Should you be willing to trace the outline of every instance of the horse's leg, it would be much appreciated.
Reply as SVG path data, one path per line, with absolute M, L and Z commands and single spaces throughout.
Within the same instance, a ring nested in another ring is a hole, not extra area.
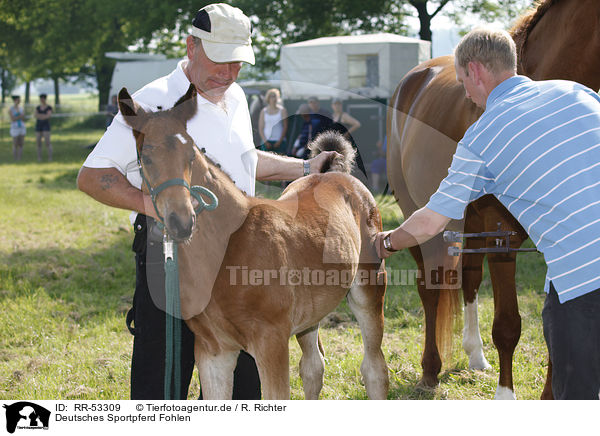
M 299 370 L 303 385 L 305 395 L 305 399 L 317 400 L 323 385 L 324 367 L 324 359 L 319 348 L 318 331 L 318 324 L 296 335 L 296 338 L 302 350 L 302 356 L 299 365 Z
M 439 296 L 439 290 L 427 289 L 425 282 L 425 271 L 420 246 L 409 248 L 410 252 L 417 264 L 419 271 L 419 278 L 417 282 L 419 295 L 424 309 L 425 323 L 425 344 L 421 362 L 423 373 L 422 377 L 417 386 L 432 388 L 438 386 L 438 375 L 441 370 L 441 359 L 437 348 L 436 339 L 436 327 L 437 307 Z
M 264 328 L 251 346 L 248 351 L 255 359 L 258 368 L 263 397 L 266 400 L 290 400 L 289 371 L 289 336 L 281 334 L 284 329 L 274 328 Z
M 385 273 L 371 274 L 373 265 L 359 265 L 359 272 L 356 276 L 361 277 L 360 271 L 366 271 L 361 283 L 355 282 L 347 296 L 347 300 L 351 309 L 359 323 L 363 340 L 364 352 L 364 357 L 361 367 L 361 373 L 363 377 L 368 397 L 372 399 L 387 399 L 389 384 L 388 369 L 381 348 L 384 327 L 383 306 L 386 283 Z
M 484 254 L 467 254 L 462 256 L 462 269 L 463 277 L 462 283 L 464 306 L 463 348 L 469 358 L 469 368 L 473 369 L 486 370 L 491 368 L 483 353 L 483 345 L 480 333 L 478 315 L 478 290 L 482 280 L 483 270 Z M 472 212 L 469 207 L 467 209 L 465 228 L 465 233 L 476 232 L 483 227 L 483 223 Z M 470 249 L 479 249 L 485 247 L 485 240 L 481 238 L 466 239 L 465 248 Z
M 204 400 L 223 400 L 232 399 L 233 391 L 233 376 L 239 354 L 239 351 L 226 351 L 215 355 L 208 352 L 201 352 L 197 343 L 195 349 L 195 358 L 199 373 L 202 396 Z
M 482 273 L 484 255 L 479 255 L 469 254 L 463 256 L 463 297 L 465 306 L 464 309 L 463 348 L 469 359 L 469 369 L 486 370 L 492 368 L 483 354 L 483 345 L 480 333 L 478 315 L 478 289 L 482 280 Z M 473 248 L 470 244 L 466 244 L 468 248 Z
M 435 387 L 438 383 L 437 377 L 440 372 L 443 358 L 450 359 L 452 347 L 453 323 L 460 305 L 458 301 L 461 275 L 461 266 L 458 257 L 448 255 L 448 249 L 451 244 L 444 242 L 441 234 L 416 248 L 410 250 L 417 261 L 421 274 L 418 284 L 419 294 L 425 310 L 425 348 L 422 361 L 423 377 L 419 385 L 427 387 Z
M 499 360 L 500 370 L 498 386 L 496 392 L 495 399 L 516 399 L 514 392 L 512 374 L 512 363 L 514 351 L 519 340 L 521 332 L 521 319 L 518 309 L 515 278 L 516 268 L 516 255 L 496 255 L 488 255 L 488 264 L 493 288 L 495 309 L 492 333 L 493 340 L 499 354 Z

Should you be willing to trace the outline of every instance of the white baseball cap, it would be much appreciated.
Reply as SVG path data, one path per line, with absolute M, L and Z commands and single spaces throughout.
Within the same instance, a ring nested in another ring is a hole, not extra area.
M 254 66 L 255 58 L 251 43 L 251 28 L 249 18 L 239 9 L 223 3 L 209 5 L 199 10 L 193 22 L 192 35 L 201 39 L 204 50 L 208 58 L 214 62 L 222 63 L 227 62 L 246 62 Z

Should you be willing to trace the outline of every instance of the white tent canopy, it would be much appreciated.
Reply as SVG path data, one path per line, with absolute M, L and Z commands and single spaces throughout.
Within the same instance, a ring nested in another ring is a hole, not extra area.
M 281 89 L 285 99 L 304 99 L 312 95 L 325 98 L 348 98 L 352 93 L 372 98 L 390 98 L 402 77 L 414 66 L 430 58 L 430 42 L 387 33 L 350 36 L 324 37 L 283 46 L 281 50 Z
M 105 56 L 117 60 L 111 82 L 109 97 L 108 103 L 112 95 L 117 95 L 122 87 L 126 87 L 131 95 L 132 94 L 150 82 L 171 72 L 176 66 L 180 59 L 168 59 L 163 55 L 159 55 L 139 53 L 106 52 Z

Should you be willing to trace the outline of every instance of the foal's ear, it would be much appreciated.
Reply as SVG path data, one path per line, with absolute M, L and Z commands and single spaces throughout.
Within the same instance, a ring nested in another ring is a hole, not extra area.
M 132 98 L 124 86 L 120 91 L 118 97 L 118 104 L 122 115 L 127 124 L 132 128 L 133 134 L 137 141 L 139 136 L 140 136 L 145 119 L 146 111 L 137 104 Z
M 194 84 L 190 84 L 190 85 L 187 91 L 175 104 L 173 108 L 173 112 L 176 117 L 181 121 L 186 122 L 190 119 L 196 114 L 197 108 L 197 101 L 196 96 L 197 92 Z
M 118 96 L 118 100 L 119 108 L 126 122 L 133 128 L 139 128 L 141 124 L 143 116 L 147 114 L 132 98 L 124 86 L 120 91 Z

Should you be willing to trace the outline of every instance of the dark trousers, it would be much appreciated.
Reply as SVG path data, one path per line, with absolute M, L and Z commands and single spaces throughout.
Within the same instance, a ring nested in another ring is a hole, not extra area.
M 131 400 L 157 400 L 164 399 L 164 388 L 166 341 L 166 330 L 165 312 L 158 307 L 164 307 L 164 261 L 161 242 L 148 240 L 146 217 L 140 214 L 134 225 L 135 235 L 133 250 L 136 254 L 136 285 L 132 308 L 127 317 L 128 326 L 134 335 L 134 339 L 131 372 Z M 238 363 L 234 373 L 233 400 L 249 400 L 261 398 L 260 383 L 258 372 L 254 359 L 242 350 L 238 359 Z M 187 399 L 188 389 L 194 367 L 194 335 L 183 320 L 182 324 L 181 369 L 181 399 Z M 152 296 L 147 283 L 150 279 L 152 286 Z M 161 287 L 162 292 L 157 292 L 157 286 Z
M 559 302 L 555 288 L 551 282 L 549 295 L 547 295 L 542 313 L 544 334 L 552 363 L 552 391 L 555 399 L 599 399 L 600 391 L 600 289 L 594 291 L 563 303 Z

